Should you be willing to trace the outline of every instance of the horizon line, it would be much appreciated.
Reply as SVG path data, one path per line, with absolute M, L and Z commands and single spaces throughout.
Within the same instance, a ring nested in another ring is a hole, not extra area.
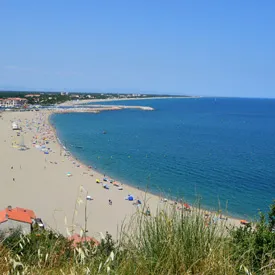
M 33 89 L 25 90 L 27 89 L 21 90 L 20 90 L 0 88 L 0 93 L 7 92 L 11 92 L 11 93 L 15 92 L 24 93 L 57 93 L 66 92 L 70 93 L 89 94 L 89 93 L 96 94 L 141 94 L 159 96 L 183 97 L 210 98 L 231 98 L 252 99 L 275 99 L 275 97 L 269 97 L 249 96 L 243 96 L 213 95 L 201 95 L 179 94 L 172 94 L 162 93 L 141 91 L 119 92 L 120 91 L 116 92 L 115 91 L 109 92 L 105 90 L 93 91 L 73 91 L 59 90 L 37 89 L 31 90 Z M 93 90 L 97 90 L 95 89 L 90 89 Z M 124 89 L 122 90 L 126 90 L 128 89 Z

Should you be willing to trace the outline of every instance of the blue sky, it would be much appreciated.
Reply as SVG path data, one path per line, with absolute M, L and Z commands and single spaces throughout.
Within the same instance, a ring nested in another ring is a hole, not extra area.
M 201 95 L 261 97 L 275 97 L 275 1 L 213 1 L 133 0 L 63 1 L 59 0 L 35 1 L 10 0 L 0 2 L 0 88 L 68 90 L 78 90 L 87 91 L 96 89 L 118 91 L 136 90 L 160 93 Z

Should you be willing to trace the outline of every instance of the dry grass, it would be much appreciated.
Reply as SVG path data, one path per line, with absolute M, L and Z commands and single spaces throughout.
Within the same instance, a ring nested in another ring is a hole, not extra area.
M 236 275 L 242 274 L 246 275 L 263 274 L 268 275 L 275 274 L 275 262 L 272 256 L 274 251 L 268 247 L 269 258 L 267 262 L 263 262 L 259 268 L 253 263 L 247 261 L 246 255 L 252 251 L 240 251 L 242 245 L 238 246 L 234 243 L 232 235 L 223 224 L 206 224 L 202 213 L 198 210 L 191 212 L 179 211 L 172 207 L 160 211 L 154 216 L 147 216 L 143 214 L 146 207 L 133 216 L 131 221 L 124 226 L 118 243 L 114 244 L 111 238 L 107 235 L 99 247 L 95 247 L 90 244 L 86 244 L 73 249 L 64 237 L 55 233 L 46 231 L 38 237 L 34 234 L 27 236 L 13 236 L 9 244 L 6 239 L 0 247 L 0 266 L 1 274 L 31 274 L 135 274 L 139 275 L 150 274 L 164 275 L 193 274 L 216 275 L 221 274 Z M 248 233 L 248 241 L 254 237 Z M 235 256 L 242 252 L 242 257 Z

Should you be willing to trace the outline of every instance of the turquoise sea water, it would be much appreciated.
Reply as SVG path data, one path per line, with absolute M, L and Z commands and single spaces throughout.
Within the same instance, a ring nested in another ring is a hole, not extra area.
M 183 197 L 190 203 L 194 202 L 197 197 L 201 198 L 202 205 L 210 209 L 217 209 L 219 205 L 232 215 L 240 217 L 254 217 L 260 209 L 266 212 L 269 205 L 275 197 L 275 100 L 256 99 L 200 98 L 198 99 L 177 99 L 143 100 L 115 102 L 105 104 L 145 105 L 154 107 L 155 111 L 128 110 L 103 112 L 99 114 L 85 113 L 56 114 L 51 117 L 51 121 L 56 128 L 58 136 L 65 146 L 79 159 L 88 165 L 94 166 L 103 173 L 129 184 L 143 188 L 149 187 L 150 191 L 157 193 L 166 193 L 170 195 Z

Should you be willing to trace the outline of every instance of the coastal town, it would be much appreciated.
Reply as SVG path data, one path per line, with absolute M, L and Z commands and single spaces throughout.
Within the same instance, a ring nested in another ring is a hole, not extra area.
M 100 93 L 71 93 L 63 91 L 64 92 L 26 92 L 18 91 L 20 92 L 12 91 L 0 91 L 0 108 L 4 109 L 15 108 L 26 108 L 29 106 L 37 106 L 35 107 L 44 106 L 49 106 L 59 104 L 71 102 L 78 103 L 98 101 L 105 100 L 120 100 L 137 99 L 160 98 L 174 97 L 176 96 L 166 95 L 143 94 L 137 93 L 122 94 Z M 187 96 L 179 96 L 182 97 L 189 97 Z

